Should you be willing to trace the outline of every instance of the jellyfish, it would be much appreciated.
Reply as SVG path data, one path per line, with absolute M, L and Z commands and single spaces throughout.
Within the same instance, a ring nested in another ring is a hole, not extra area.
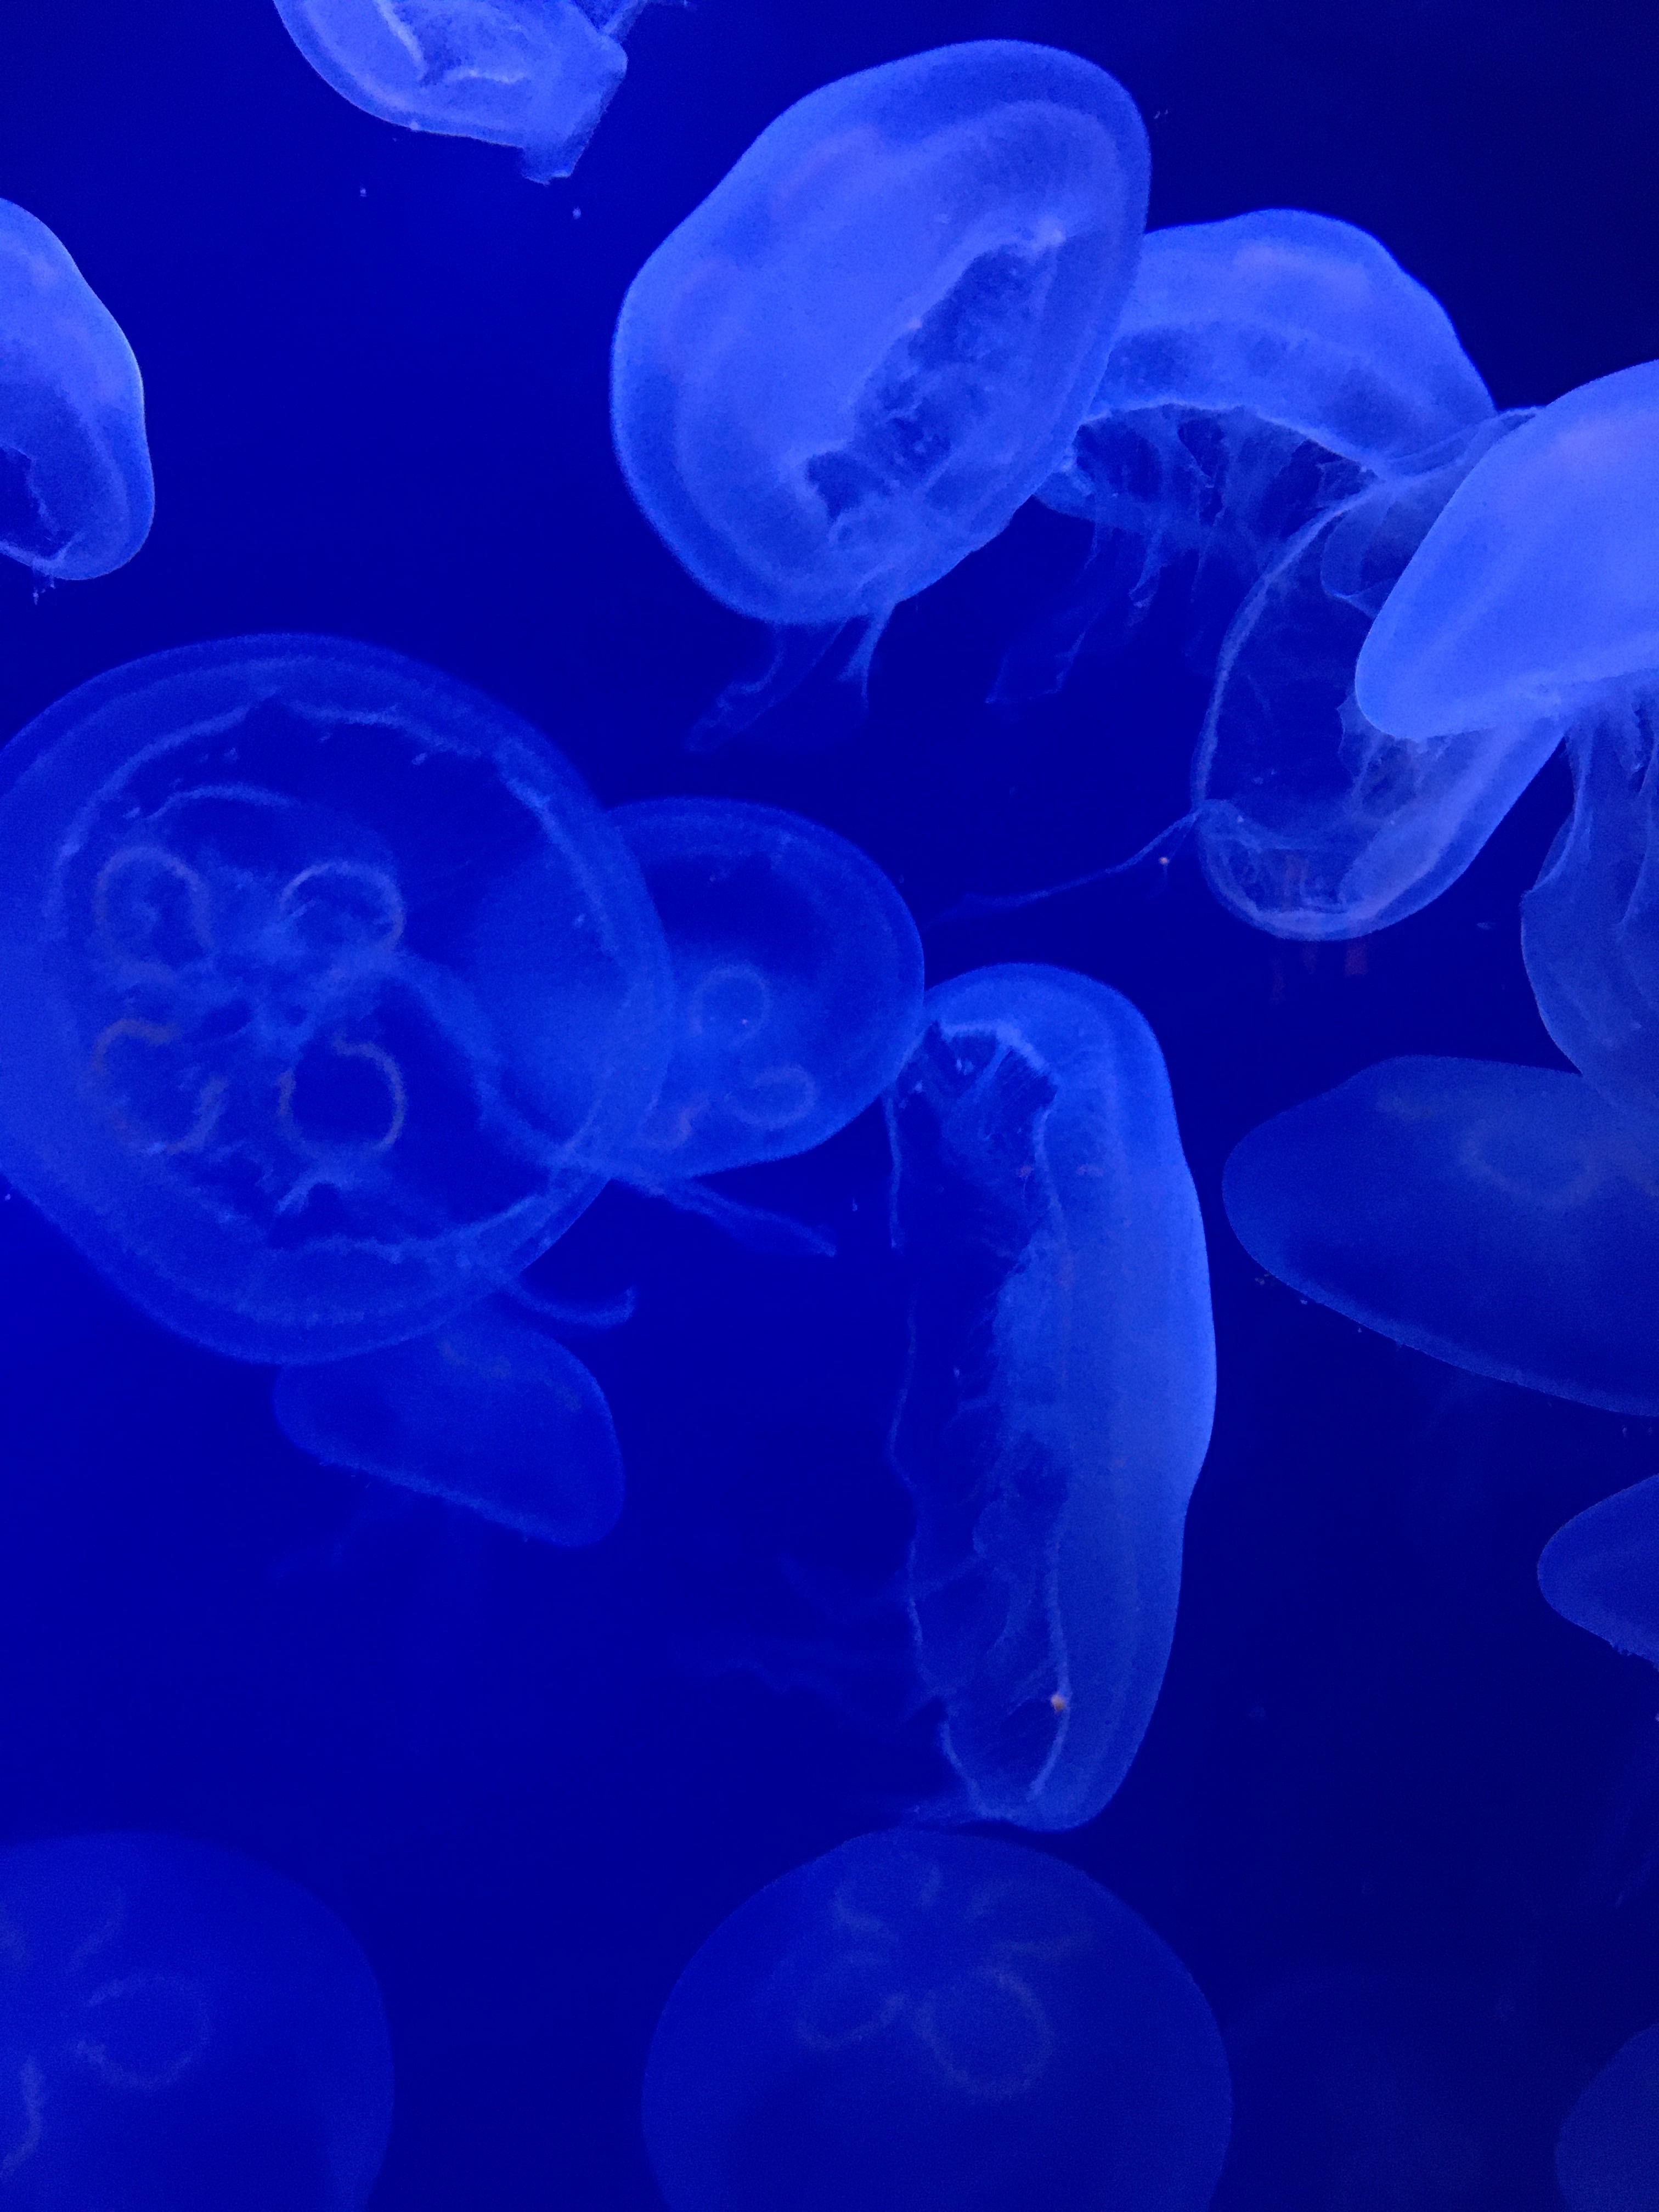
M 172 1329 L 233 1357 L 276 1364 L 344 1358 L 429 1331 L 518 1273 L 588 1205 L 654 1098 L 665 1061 L 669 973 L 659 925 L 629 850 L 565 763 L 541 735 L 471 690 L 401 657 L 334 639 L 272 636 L 198 646 L 128 665 L 69 694 L 6 746 L 0 764 L 0 1170 L 133 1302 Z
M 345 1928 L 312 1896 L 270 1870 L 216 1846 L 157 1834 L 94 1834 L 24 1844 L 0 1851 L 0 2200 L 22 2212 L 362 2212 L 382 2160 L 392 2117 L 392 2062 L 381 1999 L 368 1962 Z
M 1659 1348 L 1650 1321 L 1659 1304 L 1659 1153 L 1582 1078 L 1566 1072 L 1449 1058 L 1407 1057 L 1381 1062 L 1255 1128 L 1234 1151 L 1223 1176 L 1225 1209 L 1240 1242 L 1261 1267 L 1304 1295 L 1398 1341 L 1468 1371 L 1619 1413 L 1659 1416 Z
M 1214 1402 L 1214 1349 L 1203 1230 L 1158 1042 L 1137 1011 L 1105 985 L 1057 968 L 1006 965 L 974 971 L 929 992 L 921 1039 L 889 1095 L 896 1235 L 913 1277 L 910 1358 L 890 1446 L 916 1515 L 906 1585 L 915 1653 L 924 1692 L 943 1710 L 940 1745 L 961 1786 L 960 1815 L 1052 1831 L 1091 1820 L 1116 1792 L 1146 1730 L 1161 1685 L 1176 1623 L 1185 1510 L 1207 1447 Z
M 540 183 L 571 174 L 626 72 L 623 42 L 647 0 L 276 0 L 277 11 L 298 48 L 320 76 L 349 101 L 373 116 L 415 130 L 518 148 L 526 176 Z
M 770 125 L 712 193 L 652 256 L 629 289 L 616 330 L 611 418 L 619 465 L 643 513 L 695 579 L 724 604 L 775 629 L 774 665 L 757 684 L 734 685 L 696 740 L 712 744 L 765 712 L 850 625 L 865 634 L 851 668 L 860 678 L 890 611 L 991 539 L 1063 459 L 1103 373 L 1113 327 L 1134 271 L 1149 179 L 1146 134 L 1133 102 L 1112 77 L 1074 54 L 1012 40 L 952 45 L 853 76 L 812 93 Z
M 1538 1565 L 1539 1583 L 1548 1603 L 1567 1620 L 1607 1642 L 1617 1651 L 1640 1656 L 1659 1668 L 1659 1477 L 1651 1477 L 1594 1504 L 1566 1523 L 1546 1546 Z
M 1282 937 L 1311 939 L 1358 937 L 1419 911 L 1461 875 L 1555 748 L 1555 732 L 1528 716 L 1477 731 L 1448 730 L 1408 739 L 1386 734 L 1369 721 L 1354 700 L 1354 665 L 1374 618 L 1423 538 L 1474 468 L 1530 418 L 1522 410 L 1488 419 L 1310 522 L 1259 578 L 1228 630 L 1193 769 L 1194 827 L 1205 874 L 1219 900 L 1251 925 Z
M 668 1074 L 619 1171 L 625 1178 L 721 1215 L 724 1195 L 687 1189 L 693 1177 L 804 1152 L 835 1134 L 884 1091 L 908 1055 L 921 1026 L 923 981 L 922 945 L 908 908 L 885 875 L 854 846 L 802 817 L 772 808 L 721 799 L 665 799 L 623 807 L 611 817 L 637 860 L 662 922 L 674 971 L 675 1002 Z
M 1557 2145 L 1556 2173 L 1567 2212 L 1659 2212 L 1659 2026 L 1639 2032 L 1623 2045 L 1593 2079 L 1569 2114 Z
M 295 1445 L 327 1464 L 364 1473 L 463 1507 L 521 1534 L 558 1546 L 591 1545 L 611 1531 L 622 1509 L 623 1484 L 621 1456 L 607 1401 L 590 1370 L 557 1340 L 496 1297 L 424 1336 L 342 1361 L 287 1367 L 277 1376 L 272 1404 L 279 1426 Z
M 137 362 L 122 331 L 51 229 L 20 208 L 0 199 L 0 554 L 23 564 L 44 580 L 81 580 L 103 576 L 129 561 L 144 542 L 154 514 L 154 487 L 145 431 L 143 385 Z
M 671 2212 L 1204 2212 L 1227 2148 L 1231 2097 L 1224 2053 L 1209 2008 L 1182 1965 L 1158 1936 L 1115 1896 L 1065 1863 L 1002 1841 L 902 1830 L 863 1836 L 788 1874 L 744 1903 L 707 1939 L 672 1991 L 650 2047 L 642 2095 L 646 2148 Z
M 1093 623 L 1112 605 L 1130 619 L 1146 610 L 1164 571 L 1183 557 L 1195 563 L 1198 627 L 1213 641 L 1266 562 L 1323 512 L 1443 446 L 1463 440 L 1492 414 L 1492 402 L 1440 303 L 1362 228 L 1304 210 L 1264 210 L 1213 222 L 1170 227 L 1149 233 L 1101 380 L 1066 462 L 1038 490 L 1044 504 L 1091 524 L 1095 546 L 1067 603 L 1010 654 L 994 696 L 1006 702 L 1060 689 Z

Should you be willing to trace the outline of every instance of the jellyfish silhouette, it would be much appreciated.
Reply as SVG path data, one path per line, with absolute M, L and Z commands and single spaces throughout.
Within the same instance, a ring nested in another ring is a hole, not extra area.
M 1620 2049 L 1589 2083 L 1565 2121 L 1557 2148 L 1556 2172 L 1567 2212 L 1659 2212 L 1659 2026 L 1639 2032 Z
M 646 2148 L 671 2212 L 1020 2212 L 1046 2205 L 1076 2212 L 1204 2212 L 1226 2148 L 1231 2095 L 1221 2041 L 1205 2000 L 1174 1954 L 1126 1905 L 1073 1868 L 1031 1850 L 978 1838 L 902 1831 L 862 1837 L 784 1876 L 740 1906 L 704 1943 L 672 1992 L 653 2040 L 642 2093 Z
M 1619 1652 L 1638 1656 L 1659 1668 L 1659 1477 L 1652 1477 L 1597 1503 L 1568 1522 L 1546 1546 L 1538 1565 L 1539 1582 L 1546 1600 L 1562 1617 L 1605 1641 Z
M 120 1289 L 164 1324 L 231 1356 L 276 1363 L 343 1357 L 425 1332 L 515 1275 L 589 1203 L 655 1096 L 665 1058 L 669 975 L 659 927 L 628 848 L 550 744 L 494 702 L 412 662 L 339 640 L 267 637 L 189 648 L 122 667 L 63 699 L 6 747 L 0 773 L 0 1167 Z
M 1093 64 L 1054 48 L 994 40 L 948 46 L 861 73 L 814 92 L 770 125 L 709 197 L 653 254 L 631 285 L 617 325 L 612 370 L 612 429 L 622 471 L 649 521 L 704 589 L 775 631 L 774 662 L 757 683 L 734 685 L 694 738 L 708 744 L 746 726 L 785 693 L 849 624 L 865 634 L 851 668 L 860 676 L 891 611 L 992 538 L 1061 460 L 1098 383 L 1116 316 L 1132 278 L 1145 215 L 1148 162 L 1144 127 L 1122 88 Z
M 21 209 L 0 200 L 0 552 L 50 580 L 84 580 L 104 575 L 132 558 L 148 535 L 153 514 L 154 492 L 139 369 L 124 335 L 52 232 Z
M 381 2163 L 391 2120 L 392 2068 L 381 2001 L 368 1963 L 345 1929 L 311 1896 L 267 1869 L 212 1846 L 161 1835 L 101 1834 L 27 1844 L 0 1851 L 0 2201 L 21 2212 L 83 2212 L 103 2205 L 143 2212 L 361 2212 Z

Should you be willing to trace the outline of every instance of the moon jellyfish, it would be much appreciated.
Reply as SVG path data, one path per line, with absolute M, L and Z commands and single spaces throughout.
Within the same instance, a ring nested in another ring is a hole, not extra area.
M 1539 1581 L 1545 1598 L 1559 1614 L 1624 1653 L 1638 1656 L 1659 1668 L 1659 1477 L 1652 1477 L 1599 1502 L 1568 1522 L 1546 1546 L 1538 1565 Z
M 1580 1077 L 1566 1073 L 1465 1060 L 1411 1057 L 1383 1061 L 1256 1128 L 1235 1150 L 1224 1173 L 1224 1206 L 1239 1240 L 1261 1267 L 1307 1297 L 1411 1347 L 1471 1372 L 1623 1413 L 1659 1415 L 1659 1347 L 1650 1320 L 1659 1305 L 1659 1154 Z
M 1659 2026 L 1639 2032 L 1620 2048 L 1589 2083 L 1567 2118 L 1557 2147 L 1556 2173 L 1567 2212 L 1659 2212 Z
M 155 495 L 139 369 L 125 336 L 52 230 L 20 208 L 0 199 L 0 553 L 52 580 L 84 580 L 104 575 L 131 558 L 149 534 Z
M 406 128 L 518 148 L 526 176 L 541 183 L 570 175 L 626 72 L 623 41 L 646 0 L 276 0 L 278 12 L 298 47 L 319 74 L 349 101 L 370 114 Z
M 1185 1510 L 1208 1444 L 1214 1400 L 1214 1350 L 1204 1233 L 1158 1043 L 1139 1013 L 1107 986 L 1059 969 L 1008 965 L 975 971 L 929 992 L 922 1038 L 890 1094 L 896 1235 L 914 1277 L 910 1358 L 890 1449 L 915 1504 L 907 1600 L 923 1691 L 943 1708 L 941 1747 L 961 1783 L 965 1816 L 1060 1830 L 1092 1820 L 1118 1789 L 1145 1735 L 1161 1685 L 1176 1624 Z
M 668 975 L 659 927 L 628 849 L 562 758 L 537 732 L 473 690 L 400 657 L 337 640 L 265 636 L 197 647 L 131 664 L 81 688 L 46 711 L 0 755 L 0 1168 L 129 1297 L 164 1324 L 230 1356 L 269 1362 L 338 1358 L 431 1329 L 527 1266 L 589 1202 L 654 1097 L 664 1065 Z
M 1325 510 L 1432 449 L 1463 437 L 1492 413 L 1492 402 L 1440 304 L 1372 236 L 1350 224 L 1304 210 L 1262 210 L 1216 222 L 1170 227 L 1148 234 L 1103 375 L 1067 460 L 1039 489 L 1043 503 L 1093 525 L 1095 546 L 1074 592 L 1056 616 L 1011 655 L 995 695 L 1006 701 L 1060 689 L 1095 621 L 1114 603 L 1132 616 L 1149 605 L 1162 573 L 1183 556 L 1194 562 L 1206 625 L 1212 637 L 1270 556 Z
M 562 1547 L 595 1543 L 614 1527 L 623 1501 L 623 1465 L 609 1407 L 598 1383 L 584 1364 L 554 1339 L 498 1301 L 490 1301 L 427 1335 L 342 1361 L 286 1368 L 276 1379 L 272 1406 L 279 1425 L 293 1443 L 325 1463 L 368 1474 L 465 1508 L 524 1535 Z
M 276 1873 L 213 1846 L 161 1835 L 100 1834 L 26 1844 L 0 1852 L 0 2199 L 20 2212 L 361 2212 L 382 2162 L 392 2115 L 392 2062 L 380 1996 L 367 1961 L 345 1929 L 315 1899 Z
M 642 2094 L 646 2148 L 671 2212 L 1204 2212 L 1226 2150 L 1231 2099 L 1225 2057 L 1209 2007 L 1173 1952 L 1117 1898 L 1065 1863 L 996 1840 L 911 1831 L 863 1836 L 787 1875 L 744 1903 L 703 1943 L 672 1992 L 652 2043 Z
M 1073 53 L 1014 40 L 951 46 L 855 75 L 814 92 L 773 122 L 709 196 L 652 256 L 630 287 L 617 326 L 612 372 L 612 433 L 623 474 L 645 514 L 695 579 L 722 602 L 782 633 L 774 672 L 758 685 L 734 687 L 704 733 L 711 739 L 757 718 L 850 623 L 867 626 L 866 653 L 892 610 L 991 539 L 1061 461 L 1100 379 L 1144 226 L 1149 158 L 1139 114 L 1115 80 Z
M 775 809 L 720 799 L 667 799 L 622 807 L 610 817 L 638 861 L 665 933 L 676 988 L 668 1071 L 657 1101 L 632 1143 L 628 1160 L 646 1182 L 658 1184 L 802 1152 L 836 1133 L 885 1090 L 907 1057 L 921 1024 L 923 983 L 922 945 L 908 908 L 885 875 L 854 846 L 805 819 Z
M 1461 875 L 1555 747 L 1556 732 L 1527 716 L 1476 731 L 1449 730 L 1407 738 L 1385 734 L 1357 706 L 1354 665 L 1380 607 L 1448 501 L 1492 449 L 1529 419 L 1518 412 L 1492 419 L 1346 501 L 1303 530 L 1255 584 L 1228 632 L 1194 764 L 1194 825 L 1202 866 L 1215 896 L 1251 925 L 1287 939 L 1357 937 L 1419 911 Z

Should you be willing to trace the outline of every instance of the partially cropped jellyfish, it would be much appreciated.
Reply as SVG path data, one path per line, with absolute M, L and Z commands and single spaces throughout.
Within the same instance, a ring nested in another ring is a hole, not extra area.
M 1337 507 L 1296 536 L 1248 593 L 1225 637 L 1193 769 L 1195 840 L 1207 880 L 1221 902 L 1255 927 L 1291 939 L 1346 939 L 1366 933 L 1420 910 L 1461 875 L 1556 746 L 1556 731 L 1527 714 L 1480 730 L 1448 730 L 1407 738 L 1380 731 L 1356 704 L 1355 665 L 1376 616 L 1423 538 L 1473 469 L 1530 418 L 1520 412 L 1488 419 Z
M 1146 1733 L 1162 1682 L 1176 1624 L 1186 1509 L 1208 1444 L 1214 1399 L 1214 1345 L 1203 1230 L 1158 1042 L 1133 1006 L 1104 985 L 1065 969 L 1010 965 L 971 972 L 929 992 L 921 1040 L 890 1092 L 896 1236 L 912 1276 L 911 1353 L 890 1448 L 916 1510 L 905 1589 L 922 1691 L 941 1711 L 940 1745 L 957 1778 L 961 1816 L 1054 1831 L 1092 1820 L 1118 1789 Z
M 105 575 L 131 559 L 146 538 L 153 517 L 154 491 L 139 368 L 123 332 L 51 230 L 21 209 L 0 200 L 0 555 L 19 562 L 46 580 L 84 580 Z
M 770 125 L 714 191 L 652 256 L 629 289 L 617 327 L 612 369 L 612 433 L 623 473 L 643 512 L 695 579 L 724 604 L 773 628 L 774 666 L 757 684 L 733 686 L 702 728 L 708 743 L 756 719 L 851 624 L 864 630 L 861 669 L 891 611 L 992 538 L 1064 459 L 1103 372 L 1114 325 L 1133 274 L 1148 191 L 1148 149 L 1138 111 L 1118 83 L 1093 64 L 1054 47 L 990 40 L 944 47 L 851 76 L 812 93 Z
M 270 1362 L 338 1358 L 427 1331 L 516 1275 L 592 1200 L 656 1094 L 665 1059 L 669 976 L 660 928 L 629 850 L 559 754 L 533 729 L 473 690 L 400 657 L 335 639 L 271 636 L 200 646 L 128 665 L 68 695 L 0 754 L 0 1170 L 138 1304 L 168 1327 L 231 1356 Z
M 1406 1345 L 1470 1372 L 1616 1412 L 1659 1416 L 1659 1345 L 1651 1320 L 1659 1305 L 1659 1153 L 1582 1078 L 1563 1072 L 1473 1060 L 1412 1057 L 1383 1061 L 1258 1127 L 1232 1152 L 1223 1179 L 1226 1213 L 1242 1243 L 1261 1267 L 1305 1296 Z
M 1039 489 L 1043 503 L 1092 525 L 1094 550 L 1066 605 L 1010 654 L 994 696 L 1006 702 L 1060 689 L 1095 622 L 1115 605 L 1124 618 L 1145 611 L 1166 569 L 1184 560 L 1196 568 L 1195 618 L 1212 641 L 1263 565 L 1321 512 L 1472 429 L 1492 414 L 1492 402 L 1440 304 L 1368 233 L 1344 222 L 1301 210 L 1264 210 L 1217 222 L 1150 232 L 1100 381 L 1066 464 Z
M 570 175 L 626 72 L 623 42 L 647 0 L 276 0 L 278 12 L 301 52 L 335 91 L 371 115 L 415 130 L 518 148 L 526 177 L 541 183 Z
M 1228 2145 L 1230 2091 L 1225 2057 L 1210 2008 L 1177 1957 L 1127 1905 L 1065 1862 L 995 1840 L 911 1831 L 865 1835 L 787 1875 L 739 1906 L 703 1944 L 672 1991 L 652 2044 L 642 2094 L 646 2148 L 669 2212 L 1205 2212 Z
M 1568 2116 L 1557 2146 L 1556 2174 L 1567 2212 L 1659 2212 L 1659 2026 L 1632 2036 L 1591 2081 Z
M 1449 501 L 1390 594 L 1358 659 L 1356 696 L 1371 722 L 1408 742 L 1532 724 L 1538 745 L 1565 736 L 1577 789 L 1575 811 L 1522 908 L 1526 963 L 1546 1026 L 1568 1058 L 1612 1098 L 1659 1122 L 1659 923 L 1651 832 L 1659 688 L 1659 557 L 1652 522 L 1659 500 L 1659 362 L 1650 362 L 1583 386 L 1553 403 L 1488 455 Z
M 562 1547 L 595 1543 L 614 1527 L 623 1501 L 623 1463 L 609 1407 L 598 1383 L 582 1362 L 531 1319 L 498 1297 L 422 1337 L 344 1360 L 284 1368 L 276 1379 L 273 1403 L 278 1425 L 295 1444 L 327 1464 L 358 1471 L 446 1500 L 524 1535 Z
M 23 2212 L 362 2212 L 382 2162 L 392 2114 L 392 2061 L 381 1999 L 366 1959 L 343 1926 L 307 1893 L 258 1864 L 210 1845 L 161 1834 L 95 1834 L 23 1844 L 0 1852 L 0 2201 Z
M 921 1024 L 923 983 L 922 945 L 907 907 L 884 873 L 852 844 L 804 818 L 776 809 L 722 799 L 665 799 L 623 807 L 610 817 L 636 858 L 664 927 L 676 983 L 670 1060 L 659 1097 L 631 1143 L 619 1173 L 651 1188 L 681 1191 L 690 1178 L 800 1153 L 831 1137 L 884 1091 L 909 1052 Z
M 1548 1603 L 1567 1620 L 1604 1640 L 1618 1651 L 1640 1656 L 1659 1668 L 1659 1477 L 1652 1477 L 1594 1504 L 1565 1524 L 1544 1548 L 1537 1568 L 1540 1587 Z

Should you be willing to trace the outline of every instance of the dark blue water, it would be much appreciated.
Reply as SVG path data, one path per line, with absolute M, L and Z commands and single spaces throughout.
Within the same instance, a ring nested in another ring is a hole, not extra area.
M 572 183 L 532 188 L 505 153 L 377 125 L 313 76 L 266 0 L 52 0 L 0 26 L 0 189 L 63 235 L 144 366 L 160 506 L 148 548 L 112 579 L 35 596 L 22 570 L 0 575 L 0 728 L 9 732 L 74 684 L 142 652 L 243 630 L 331 630 L 402 649 L 471 680 L 546 728 L 608 804 L 675 791 L 737 793 L 808 813 L 870 851 L 927 921 L 963 895 L 1054 880 L 1137 847 L 1181 811 L 1204 686 L 1182 663 L 1176 612 L 1018 720 L 983 708 L 1002 647 L 1072 571 L 1081 530 L 1039 509 L 897 616 L 878 663 L 870 718 L 829 749 L 685 753 L 681 736 L 756 641 L 681 574 L 626 495 L 606 431 L 607 341 L 634 270 L 777 110 L 832 76 L 951 39 L 1007 34 L 1073 46 L 1123 79 L 1150 125 L 1155 223 L 1299 204 L 1365 225 L 1443 300 L 1500 406 L 1531 403 L 1659 352 L 1652 216 L 1659 204 L 1659 21 L 1624 0 L 854 0 L 818 10 L 737 0 L 649 9 L 632 39 L 630 76 Z M 771 1876 L 899 1812 L 928 1782 L 927 1734 L 897 1717 L 878 1650 L 832 1701 L 723 1671 L 735 1646 L 817 1638 L 902 1561 L 908 1513 L 883 1456 L 902 1353 L 879 1120 L 870 1115 L 810 1158 L 731 1179 L 734 1191 L 836 1228 L 838 1262 L 761 1258 L 648 1201 L 610 1192 L 536 1273 L 559 1296 L 640 1291 L 636 1320 L 583 1347 L 614 1404 L 630 1486 L 620 1528 L 595 1550 L 562 1554 L 315 1467 L 280 1437 L 264 1374 L 202 1354 L 138 1318 L 18 1199 L 0 1207 L 0 1838 L 149 1826 L 231 1844 L 307 1884 L 355 1930 L 386 1992 L 399 2089 L 382 2212 L 641 2212 L 657 2203 L 639 2140 L 638 2087 L 652 2026 L 678 1972 L 714 1923 Z M 1590 2071 L 1659 2012 L 1659 1730 L 1652 1674 L 1568 1627 L 1537 1595 L 1537 1552 L 1571 1512 L 1659 1467 L 1659 1429 L 1463 1377 L 1308 1304 L 1255 1270 L 1219 1210 L 1220 1164 L 1255 1122 L 1388 1054 L 1427 1050 L 1556 1065 L 1522 975 L 1516 909 L 1569 797 L 1556 762 L 1449 894 L 1373 940 L 1304 949 L 1253 933 L 1215 905 L 1188 856 L 1010 918 L 929 931 L 930 979 L 1004 957 L 1068 963 L 1125 991 L 1161 1039 L 1210 1232 L 1221 1373 L 1218 1429 L 1189 1522 L 1181 1622 L 1163 1701 L 1127 1786 L 1091 1827 L 1041 1843 L 1119 1891 L 1180 1954 L 1243 2048 L 1276 1990 L 1309 1968 L 1426 1974 L 1507 2059 L 1474 2100 L 1500 2186 L 1376 2205 L 1552 2206 L 1553 2127 Z

